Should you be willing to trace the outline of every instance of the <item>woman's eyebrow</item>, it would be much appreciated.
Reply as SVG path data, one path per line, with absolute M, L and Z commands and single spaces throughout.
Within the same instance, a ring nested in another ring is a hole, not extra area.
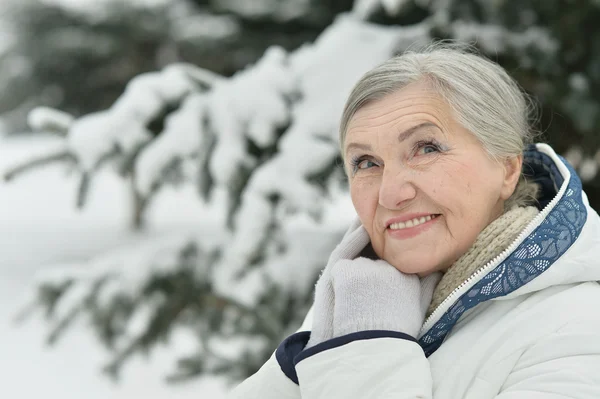
M 424 122 L 409 128 L 402 132 L 398 136 L 398 141 L 402 142 L 406 140 L 415 133 L 420 130 L 427 128 L 432 128 L 440 129 L 437 125 L 431 122 Z M 362 143 L 350 142 L 346 147 L 346 151 L 349 151 L 351 149 L 358 149 L 368 151 L 372 149 L 370 145 Z
M 351 149 L 359 149 L 369 151 L 371 150 L 371 146 L 367 144 L 357 143 L 352 142 L 346 147 L 346 151 L 350 150 Z
M 420 130 L 425 128 L 429 128 L 433 127 L 439 129 L 439 127 L 433 123 L 429 122 L 426 122 L 422 123 L 407 129 L 399 134 L 398 137 L 398 142 L 402 143 L 402 142 L 406 140 L 415 133 Z

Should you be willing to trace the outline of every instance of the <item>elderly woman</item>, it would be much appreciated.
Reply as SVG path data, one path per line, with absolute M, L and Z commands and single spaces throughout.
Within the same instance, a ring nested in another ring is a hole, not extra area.
M 388 61 L 364 75 L 350 94 L 341 120 L 341 148 L 357 218 L 331 256 L 317 284 L 314 305 L 301 329 L 282 343 L 269 361 L 254 375 L 232 391 L 232 397 L 248 399 L 327 398 L 543 399 L 566 398 L 600 398 L 600 284 L 600 219 L 590 206 L 575 171 L 546 144 L 530 145 L 529 104 L 519 88 L 501 67 L 473 53 L 442 46 L 434 46 L 424 51 L 406 53 Z

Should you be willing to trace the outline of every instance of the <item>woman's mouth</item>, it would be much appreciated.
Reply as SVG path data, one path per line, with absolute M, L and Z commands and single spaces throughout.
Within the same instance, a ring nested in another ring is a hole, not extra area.
M 387 232 L 391 238 L 400 240 L 413 238 L 427 231 L 432 228 L 441 214 L 431 214 L 429 215 L 420 216 L 412 219 L 400 222 L 391 223 L 388 227 Z
M 401 230 L 418 226 L 425 223 L 430 221 L 438 216 L 438 214 L 429 215 L 416 218 L 403 222 L 393 223 L 389 225 L 389 230 Z

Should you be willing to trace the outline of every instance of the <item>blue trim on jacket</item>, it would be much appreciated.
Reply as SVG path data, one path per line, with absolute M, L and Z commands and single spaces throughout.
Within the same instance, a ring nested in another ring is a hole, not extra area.
M 459 298 L 419 341 L 427 356 L 433 354 L 441 345 L 447 335 L 462 315 L 468 310 L 483 302 L 509 294 L 533 280 L 545 271 L 565 253 L 579 236 L 587 218 L 587 212 L 582 196 L 582 184 L 575 171 L 562 157 L 561 160 L 572 173 L 565 194 L 537 228 L 502 262 Z M 532 146 L 524 154 L 524 173 L 532 180 L 540 185 L 541 193 L 539 200 L 540 206 L 544 207 L 551 202 L 564 182 L 563 177 L 552 159 Z
M 276 351 L 276 358 L 284 374 L 292 381 L 296 384 L 299 384 L 298 378 L 296 373 L 294 359 L 305 347 L 310 337 L 310 331 L 303 331 L 291 335 L 280 344 Z
M 295 369 L 295 365 L 307 358 L 328 350 L 342 346 L 355 341 L 382 338 L 394 338 L 407 340 L 417 343 L 416 339 L 411 336 L 401 332 L 382 330 L 370 330 L 357 332 L 338 337 L 325 341 L 305 350 L 304 349 L 310 337 L 310 332 L 306 331 L 295 333 L 282 342 L 276 350 L 276 357 L 281 369 L 288 378 L 295 383 L 299 384 L 297 374 Z

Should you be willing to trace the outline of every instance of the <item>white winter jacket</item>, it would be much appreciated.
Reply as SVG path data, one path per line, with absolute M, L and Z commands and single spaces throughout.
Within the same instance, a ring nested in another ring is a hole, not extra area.
M 231 398 L 258 399 L 356 399 L 361 398 L 514 399 L 600 398 L 600 284 L 600 218 L 590 206 L 575 171 L 546 144 L 538 144 L 525 151 L 524 172 L 541 185 L 540 213 L 504 252 L 480 269 L 449 295 L 425 322 L 417 340 L 395 331 L 363 331 L 336 338 L 304 350 L 310 331 L 310 312 L 299 332 L 286 339 L 261 369 L 233 390 Z

